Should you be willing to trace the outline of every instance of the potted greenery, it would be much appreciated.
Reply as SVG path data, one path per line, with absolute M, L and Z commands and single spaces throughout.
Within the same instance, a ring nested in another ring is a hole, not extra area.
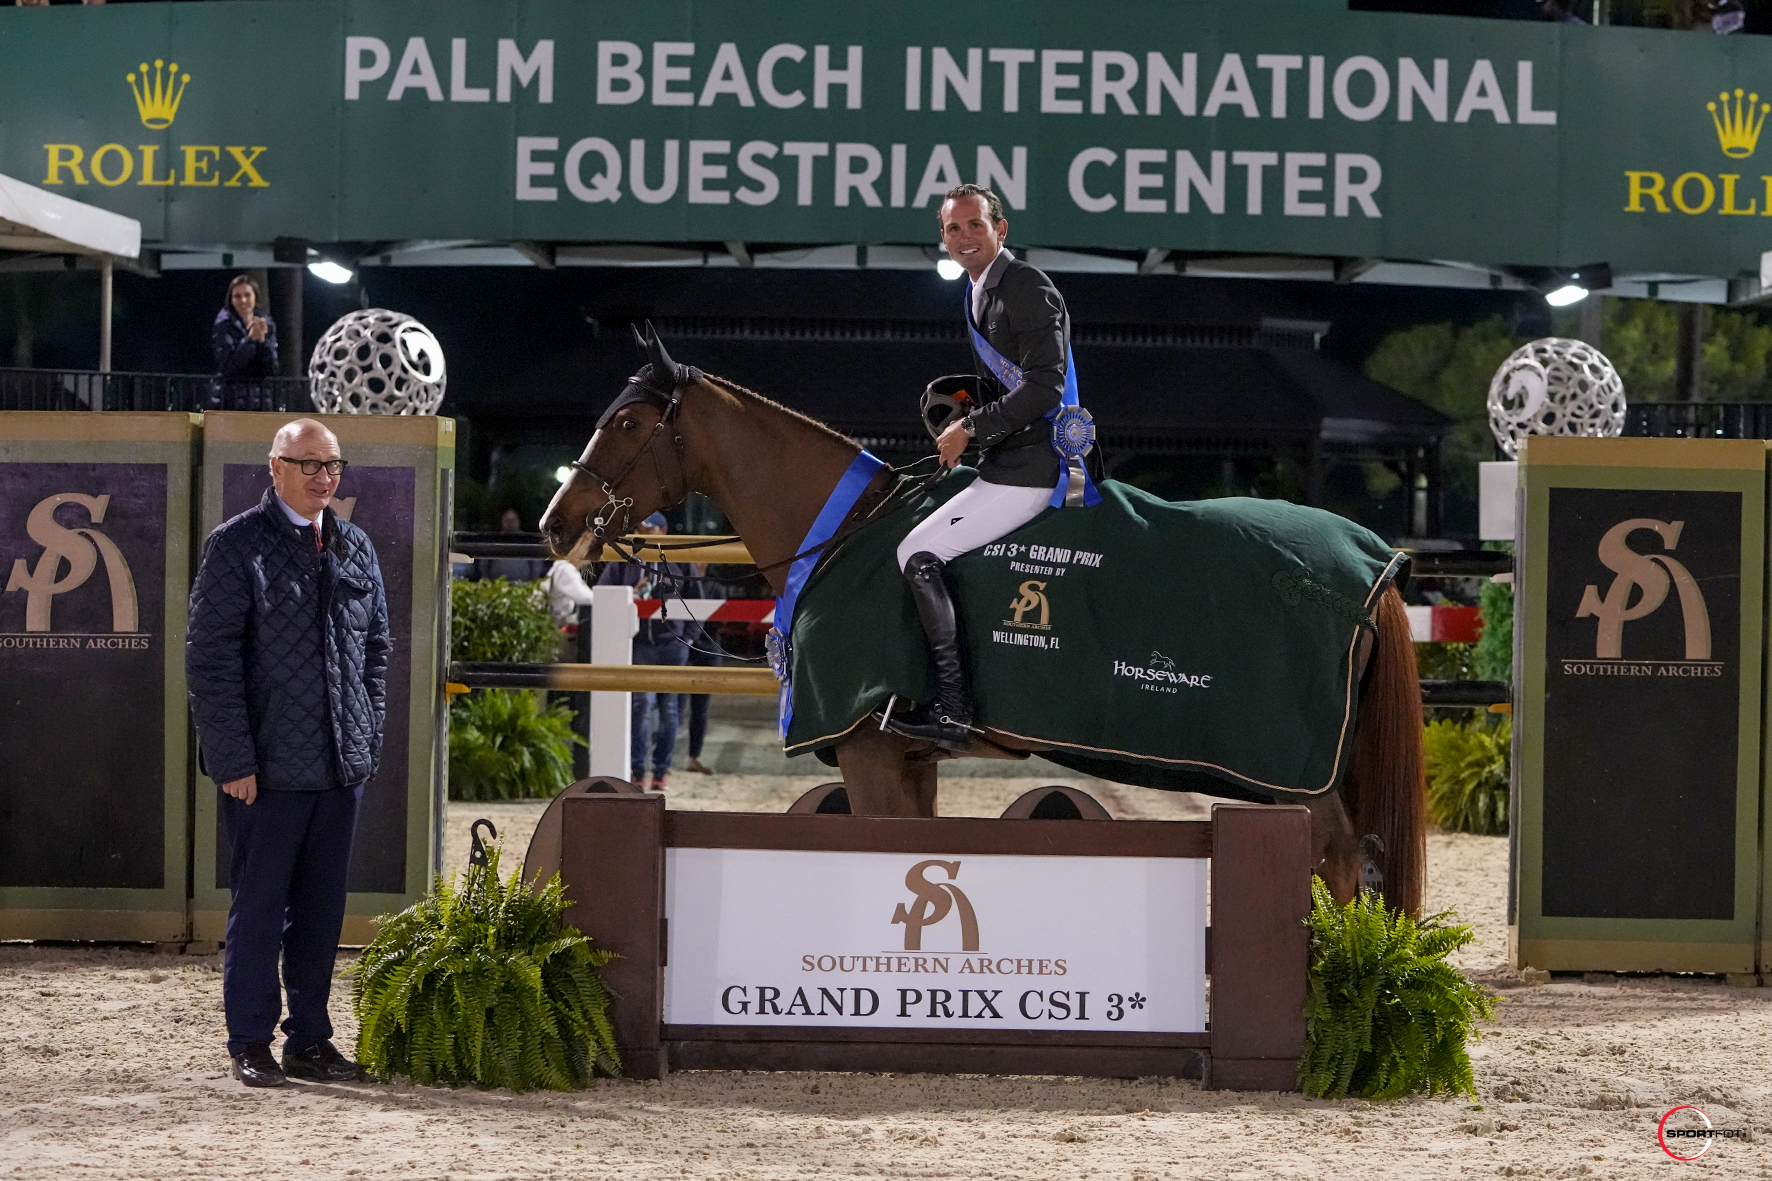
M 1475 1021 L 1494 1017 L 1495 999 L 1445 960 L 1475 937 L 1469 927 L 1449 925 L 1450 911 L 1417 922 L 1406 913 L 1389 913 L 1381 894 L 1363 890 L 1344 907 L 1336 904 L 1321 878 L 1312 878 L 1313 908 L 1307 923 L 1312 933 L 1305 1050 L 1298 1067 L 1302 1090 L 1315 1097 L 1390 1099 L 1417 1092 L 1476 1095 L 1465 1041 L 1479 1037 Z
M 472 866 L 462 878 L 437 879 L 432 894 L 404 911 L 378 920 L 379 932 L 354 968 L 353 1007 L 360 1023 L 356 1057 L 379 1079 L 406 1076 L 421 1084 L 565 1090 L 585 1087 L 596 1073 L 619 1077 L 621 1067 L 607 1013 L 611 996 L 595 970 L 614 957 L 575 928 L 563 926 L 562 915 L 568 905 L 559 876 L 532 890 L 520 882 L 520 872 L 499 880 L 499 848 L 489 848 L 485 865 Z

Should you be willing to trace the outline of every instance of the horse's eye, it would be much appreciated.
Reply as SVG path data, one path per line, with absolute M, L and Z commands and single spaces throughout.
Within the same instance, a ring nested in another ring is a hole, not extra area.
M 625 431 L 632 431 L 638 429 L 639 423 L 631 418 L 622 420 L 622 429 Z

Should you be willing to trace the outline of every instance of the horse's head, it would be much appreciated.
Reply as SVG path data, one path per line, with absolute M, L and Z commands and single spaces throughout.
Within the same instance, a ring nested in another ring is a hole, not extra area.
M 645 334 L 635 333 L 649 360 L 604 411 L 586 448 L 554 496 L 539 526 L 555 556 L 574 561 L 595 560 L 606 540 L 629 532 L 649 515 L 673 506 L 688 493 L 679 421 L 680 401 L 687 387 L 701 381 L 701 371 L 672 361 L 649 322 Z

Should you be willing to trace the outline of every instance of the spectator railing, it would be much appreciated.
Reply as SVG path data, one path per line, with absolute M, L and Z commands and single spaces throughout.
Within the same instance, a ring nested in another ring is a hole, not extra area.
M 220 382 L 214 375 L 119 372 L 103 373 L 85 370 L 0 368 L 0 410 L 45 411 L 84 411 L 89 410 L 194 412 L 212 408 Z M 307 378 L 262 378 L 249 383 L 269 393 L 271 410 L 285 412 L 312 410 Z
M 1772 439 L 1772 402 L 1640 402 L 1627 405 L 1624 434 L 1628 437 L 1751 439 Z

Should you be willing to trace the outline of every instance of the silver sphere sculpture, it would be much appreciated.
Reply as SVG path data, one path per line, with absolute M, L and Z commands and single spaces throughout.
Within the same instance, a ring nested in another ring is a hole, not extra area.
M 445 394 L 446 372 L 442 347 L 433 333 L 413 317 L 386 309 L 372 308 L 350 312 L 335 322 L 315 345 L 308 368 L 311 401 L 321 413 L 393 415 L 430 415 L 436 412 Z
M 1534 435 L 1617 437 L 1623 433 L 1626 407 L 1623 384 L 1613 364 L 1594 347 L 1582 341 L 1552 337 L 1539 339 L 1517 349 L 1503 362 L 1492 379 L 1487 398 L 1489 425 L 1500 448 L 1509 459 L 1517 458 L 1523 436 Z

